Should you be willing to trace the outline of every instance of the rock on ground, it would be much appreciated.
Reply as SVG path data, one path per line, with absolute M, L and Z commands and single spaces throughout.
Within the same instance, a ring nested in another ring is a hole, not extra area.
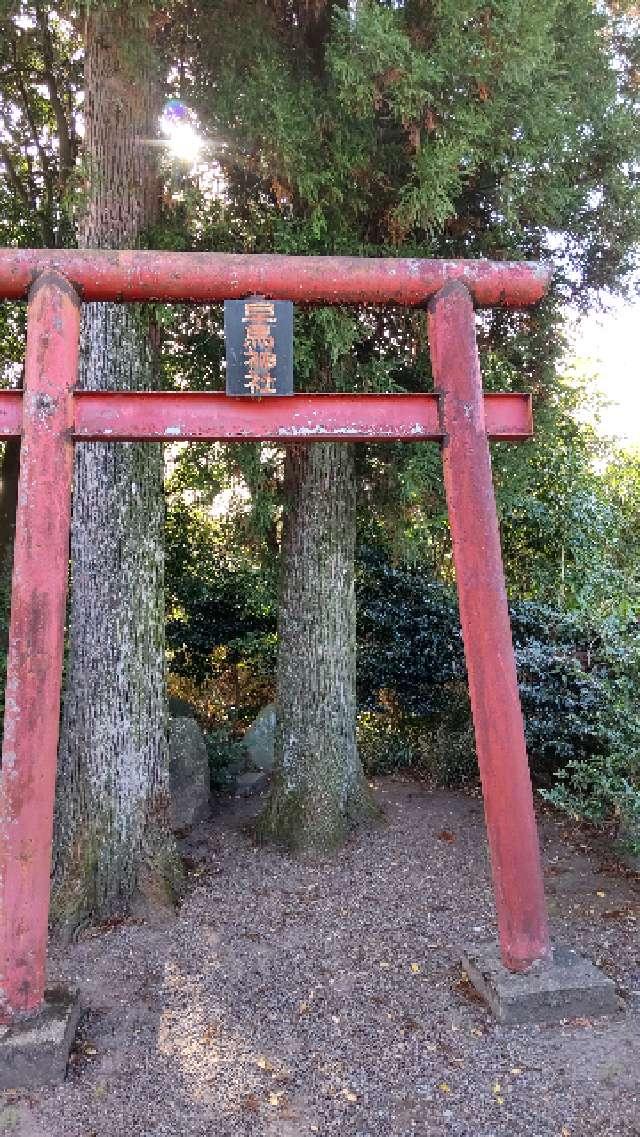
M 266 771 L 272 771 L 274 763 L 274 748 L 276 717 L 276 709 L 274 704 L 267 704 L 260 712 L 246 732 L 243 740 L 246 751 L 250 768 Z
M 170 719 L 169 736 L 170 820 L 173 829 L 179 831 L 187 830 L 207 816 L 209 806 L 210 780 L 208 758 L 203 733 L 198 723 L 188 716 Z
M 496 935 L 480 799 L 458 793 L 431 793 L 408 781 L 384 780 L 377 791 L 388 820 L 331 858 L 294 861 L 277 851 L 255 848 L 246 827 L 256 802 L 236 801 L 228 812 L 197 828 L 187 842 L 192 888 L 177 917 L 151 924 L 130 922 L 87 931 L 67 952 L 53 951 L 50 978 L 80 986 L 90 1007 L 67 1083 L 53 1090 L 0 1095 L 0 1131 L 30 1137 L 351 1137 L 638 1137 L 640 1130 L 638 1051 L 640 1042 L 639 879 L 603 856 L 582 830 L 544 813 L 542 828 L 547 889 L 555 938 L 586 953 L 614 978 L 628 1003 L 626 1013 L 599 1020 L 578 1019 L 554 1026 L 505 1027 L 496 1024 L 460 974 L 458 944 Z

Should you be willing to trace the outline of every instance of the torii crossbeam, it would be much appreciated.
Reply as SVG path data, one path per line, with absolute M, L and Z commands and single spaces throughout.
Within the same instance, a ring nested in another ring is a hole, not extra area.
M 508 970 L 519 971 L 550 954 L 539 850 L 509 620 L 489 453 L 489 439 L 522 440 L 532 435 L 530 396 L 518 394 L 483 394 L 476 343 L 474 306 L 527 306 L 540 300 L 548 286 L 550 270 L 537 264 L 138 252 L 0 250 L 0 300 L 29 299 L 24 392 L 0 393 L 0 438 L 22 437 L 15 543 L 0 798 L 0 1023 L 41 1007 L 44 993 L 52 834 L 68 567 L 74 445 L 90 440 L 267 440 L 284 444 L 293 441 L 436 441 L 441 444 L 463 634 L 495 892 L 502 959 Z M 215 393 L 110 393 L 76 391 L 82 301 L 187 301 L 206 303 L 258 293 L 270 298 L 325 304 L 390 303 L 428 309 L 428 331 L 436 393 L 415 395 L 300 395 L 254 401 Z

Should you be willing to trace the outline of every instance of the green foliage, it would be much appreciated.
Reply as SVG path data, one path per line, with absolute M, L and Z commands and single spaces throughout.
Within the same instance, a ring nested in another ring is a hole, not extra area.
M 235 784 L 235 770 L 239 768 L 246 756 L 243 744 L 232 736 L 230 728 L 226 723 L 214 730 L 209 730 L 204 733 L 205 744 L 208 758 L 211 790 L 215 793 L 223 793 L 230 792 Z
M 501 0 L 488 6 L 478 0 L 441 0 L 430 6 L 411 1 L 394 5 L 361 0 L 355 9 L 317 5 L 318 20 L 295 19 L 278 4 L 249 3 L 240 22 L 234 2 L 219 0 L 202 8 L 194 89 L 202 118 L 226 144 L 221 158 L 230 182 L 231 212 L 252 206 L 274 213 L 272 240 L 280 251 L 374 251 L 399 245 L 426 255 L 449 252 L 541 252 L 556 233 L 564 233 L 571 252 L 571 273 L 575 285 L 599 286 L 619 276 L 640 233 L 636 181 L 630 165 L 638 155 L 637 86 L 634 81 L 637 26 L 625 8 L 552 0 L 526 6 L 515 0 Z
M 79 49 L 74 24 L 77 13 L 74 5 L 55 5 L 17 0 L 0 6 L 0 163 L 4 172 L 0 182 L 0 245 L 43 246 L 64 246 L 73 242 L 73 198 L 77 188 L 76 163 L 79 146 L 77 118 L 81 108 L 82 53 Z
M 362 711 L 357 718 L 357 732 L 358 752 L 366 775 L 381 775 L 399 772 L 417 768 L 417 740 L 409 722 L 398 723 L 397 715 Z
M 618 835 L 621 845 L 636 854 L 640 853 L 640 632 L 638 624 L 636 620 L 623 629 L 613 623 L 606 630 L 589 662 L 606 693 L 606 702 L 600 713 L 600 737 L 605 744 L 593 749 L 592 753 L 577 759 L 572 757 L 556 775 L 556 785 L 544 794 L 553 803 L 573 816 L 585 819 Z
M 371 768 L 378 769 L 386 747 L 385 767 L 390 767 L 397 749 L 399 766 L 417 766 L 445 785 L 474 775 L 474 750 L 461 639 L 455 597 L 447 587 L 433 582 L 419 570 L 391 565 L 381 554 L 366 550 L 360 566 L 358 584 L 359 620 L 358 697 L 371 716 L 363 720 L 363 737 Z M 620 771 L 637 769 L 638 727 L 637 663 L 640 641 L 637 625 L 602 627 L 578 614 L 571 615 L 530 601 L 512 605 L 511 615 L 527 742 L 535 782 L 551 786 L 555 775 L 564 768 L 588 770 L 612 762 Z M 396 747 L 388 743 L 395 730 Z
M 636 856 L 640 855 L 640 769 L 637 759 L 630 763 L 628 753 L 610 755 L 587 762 L 570 762 L 558 775 L 559 785 L 543 794 L 550 802 L 574 818 L 585 820 L 615 835 L 621 848 Z
M 240 553 L 233 543 L 232 535 L 224 524 L 177 503 L 168 512 L 166 532 L 167 600 L 167 640 L 171 671 L 201 683 L 241 659 L 246 667 L 272 675 L 274 662 L 274 587 L 259 565 Z
M 632 6 L 546 1 L 527 7 L 514 0 L 393 4 L 362 0 L 355 9 L 321 4 L 293 18 L 292 9 L 255 0 L 239 12 L 232 0 L 215 0 L 197 8 L 182 30 L 187 61 L 179 93 L 193 102 L 225 177 L 224 194 L 211 199 L 186 186 L 165 218 L 175 247 L 254 251 L 438 256 L 553 257 L 556 269 L 555 293 L 534 312 L 483 312 L 478 323 L 485 387 L 533 392 L 537 438 L 530 445 L 493 448 L 509 590 L 512 594 L 624 617 L 636 604 L 638 588 L 628 589 L 632 551 L 622 539 L 615 504 L 601 472 L 606 459 L 592 429 L 576 419 L 585 401 L 584 383 L 562 373 L 561 299 L 607 285 L 620 288 L 640 237 L 638 162 L 640 139 L 636 74 L 640 26 Z M 295 371 L 298 389 L 420 390 L 430 383 L 422 313 L 363 308 L 297 311 Z M 361 540 L 386 545 L 392 556 L 423 564 L 444 581 L 453 579 L 438 453 L 428 446 L 363 447 L 359 455 Z M 218 319 L 189 314 L 175 332 L 168 366 L 183 384 L 220 386 L 222 349 Z M 279 499 L 277 462 L 251 486 L 251 519 L 262 533 L 275 526 Z
M 536 441 L 492 449 L 509 592 L 530 603 L 514 605 L 513 618 L 527 732 L 536 777 L 548 786 L 564 770 L 551 794 L 558 805 L 601 822 L 616 816 L 629 828 L 637 818 L 638 746 L 629 725 L 638 720 L 633 624 L 639 605 L 640 462 L 637 454 L 613 455 L 580 418 L 586 395 L 581 379 L 561 373 L 560 300 L 606 286 L 620 289 L 640 238 L 638 17 L 631 2 L 448 0 L 305 5 L 205 0 L 196 6 L 158 5 L 158 25 L 174 92 L 197 106 L 211 162 L 221 162 L 225 192 L 213 196 L 173 169 L 167 181 L 164 216 L 150 243 L 163 248 L 423 256 L 553 257 L 557 284 L 551 299 L 533 312 L 491 312 L 478 318 L 485 387 L 532 391 L 535 405 Z M 360 741 L 369 770 L 418 767 L 443 784 L 473 776 L 475 764 L 438 451 L 425 445 L 364 447 L 359 453 L 360 543 L 385 550 L 362 553 L 358 570 Z M 229 719 L 250 709 L 257 685 L 273 683 L 280 455 L 248 445 L 234 448 L 194 446 L 179 452 L 172 471 L 167 536 L 168 636 L 171 669 L 186 682 L 217 684 Z M 0 245 L 72 244 L 81 172 L 76 125 L 82 81 L 76 6 L 14 2 L 0 7 L 1 118 Z M 422 313 L 364 308 L 297 311 L 295 379 L 300 389 L 420 390 L 430 383 Z M 159 308 L 165 386 L 198 389 L 224 386 L 220 310 Z M 24 311 L 14 306 L 0 314 L 0 363 L 8 380 L 16 380 L 23 349 Z M 244 504 L 221 519 L 210 513 L 216 494 L 239 482 L 248 491 Z M 236 745 L 227 729 L 209 742 L 213 772 L 224 769 Z
M 388 691 L 404 713 L 425 717 L 436 710 L 434 701 L 441 687 L 464 675 L 464 662 L 455 595 L 443 585 L 429 579 L 423 571 L 393 565 L 377 550 L 365 549 L 360 552 L 356 579 L 358 614 L 358 696 L 360 705 L 367 707 L 379 706 L 380 692 Z

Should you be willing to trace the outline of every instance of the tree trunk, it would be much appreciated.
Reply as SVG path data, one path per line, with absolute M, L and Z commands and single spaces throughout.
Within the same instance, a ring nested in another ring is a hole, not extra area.
M 9 636 L 10 602 L 13 550 L 15 531 L 20 458 L 20 438 L 10 438 L 5 443 L 0 468 L 0 682 L 3 686 L 6 678 L 6 660 Z M 2 698 L 1 720 L 4 713 L 4 698 Z
M 158 444 L 82 444 L 76 448 L 72 536 L 72 575 L 68 662 L 60 744 L 53 906 L 53 921 L 71 927 L 86 918 L 104 917 L 127 907 L 137 887 L 157 889 L 158 882 L 173 883 L 176 851 L 167 826 L 168 776 L 165 712 L 163 563 L 163 458 Z M 135 247 L 156 216 L 159 186 L 150 140 L 156 135 L 159 111 L 142 6 L 92 4 L 87 17 L 85 159 L 88 175 L 88 194 L 81 236 L 82 247 Z M 80 386 L 90 389 L 144 390 L 153 384 L 149 336 L 140 310 L 126 305 L 94 304 L 84 306 Z
M 356 742 L 356 645 L 354 567 L 356 504 L 353 450 L 348 444 L 318 443 L 288 447 L 285 468 L 285 507 L 283 523 L 277 690 L 276 760 L 272 790 L 258 829 L 260 837 L 277 840 L 294 849 L 323 851 L 339 845 L 352 827 L 374 812 L 361 769 Z
M 10 570 L 15 532 L 17 501 L 17 493 L 20 463 L 20 438 L 10 438 L 5 442 L 0 469 L 0 572 L 4 578 Z

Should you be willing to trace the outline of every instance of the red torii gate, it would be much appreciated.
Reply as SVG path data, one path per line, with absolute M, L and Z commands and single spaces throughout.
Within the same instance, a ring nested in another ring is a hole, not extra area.
M 542 299 L 551 277 L 548 267 L 525 263 L 232 255 L 200 253 L 20 250 L 0 249 L 0 300 L 29 300 L 24 391 L 0 393 L 0 439 L 21 436 L 20 476 L 15 541 L 0 797 L 0 1023 L 42 1007 L 44 993 L 52 833 L 67 581 L 74 445 L 84 441 L 173 440 L 366 441 L 437 441 L 441 443 L 463 634 L 493 876 L 502 959 L 508 970 L 519 971 L 551 955 L 539 850 L 506 597 L 488 439 L 518 441 L 532 436 L 531 399 L 523 394 L 483 394 L 476 343 L 474 306 L 529 306 Z M 428 309 L 428 332 L 436 394 L 309 394 L 255 401 L 216 393 L 132 393 L 76 391 L 81 302 L 186 301 L 205 303 L 251 295 L 319 304 L 390 303 Z

